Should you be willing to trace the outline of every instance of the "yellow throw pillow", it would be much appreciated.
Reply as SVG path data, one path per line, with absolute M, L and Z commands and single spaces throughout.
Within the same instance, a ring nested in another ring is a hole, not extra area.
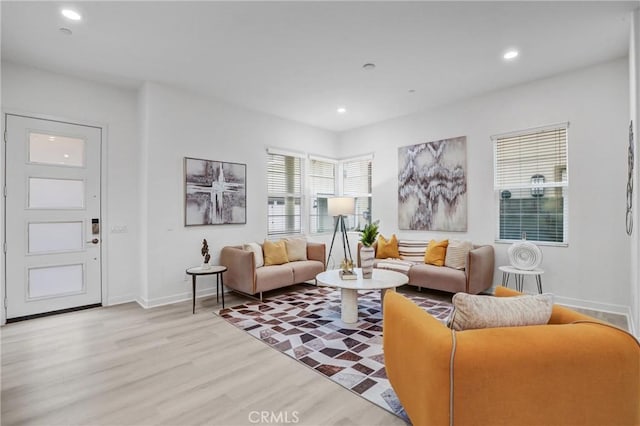
M 425 255 L 425 263 L 437 266 L 443 266 L 445 261 L 447 247 L 448 245 L 448 240 L 444 240 L 437 242 L 435 240 L 431 240 L 426 250 Z
M 388 240 L 386 239 L 380 234 L 377 241 L 376 258 L 380 259 L 395 258 L 400 258 L 398 246 L 398 241 L 396 235 L 392 234 L 391 238 Z
M 263 244 L 264 260 L 264 266 L 273 265 L 278 265 L 286 263 L 289 261 L 287 255 L 285 241 L 283 240 L 276 242 L 265 240 Z

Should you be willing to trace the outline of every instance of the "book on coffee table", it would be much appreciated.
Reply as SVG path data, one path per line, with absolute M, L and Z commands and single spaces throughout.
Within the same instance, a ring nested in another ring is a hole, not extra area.
M 344 280 L 357 280 L 357 274 L 354 272 L 345 271 L 341 270 L 339 273 L 340 278 Z

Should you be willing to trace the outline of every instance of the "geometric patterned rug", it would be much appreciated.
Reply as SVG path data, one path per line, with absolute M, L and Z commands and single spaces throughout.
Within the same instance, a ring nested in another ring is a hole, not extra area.
M 340 290 L 326 287 L 313 287 L 276 296 L 260 301 L 253 301 L 237 306 L 220 310 L 219 316 L 253 336 L 373 403 L 409 422 L 408 418 L 386 376 L 382 344 L 382 320 L 380 310 L 380 291 L 363 291 L 358 293 L 358 322 L 351 324 L 342 323 L 340 316 Z M 450 303 L 404 294 L 442 322 L 446 322 L 452 310 Z

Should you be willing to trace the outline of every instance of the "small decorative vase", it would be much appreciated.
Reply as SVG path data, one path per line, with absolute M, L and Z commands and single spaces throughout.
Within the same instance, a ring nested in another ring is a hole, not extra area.
M 539 247 L 532 243 L 527 241 L 521 241 L 513 244 L 509 247 L 507 252 L 511 266 L 521 270 L 534 270 L 541 264 L 543 255 Z
M 374 261 L 375 251 L 373 247 L 364 247 L 364 246 L 360 248 L 360 260 L 363 278 L 367 279 L 372 277 L 373 265 Z

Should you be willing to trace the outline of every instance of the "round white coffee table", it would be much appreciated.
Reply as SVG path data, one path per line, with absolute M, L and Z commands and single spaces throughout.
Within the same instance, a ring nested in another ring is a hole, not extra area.
M 316 276 L 317 284 L 341 289 L 341 318 L 344 323 L 353 323 L 357 322 L 358 314 L 358 290 L 381 290 L 381 296 L 380 300 L 382 309 L 384 297 L 387 291 L 395 291 L 395 288 L 408 283 L 408 276 L 398 272 L 387 270 L 377 269 L 373 269 L 372 278 L 366 279 L 362 279 L 362 272 L 360 268 L 354 268 L 358 279 L 346 280 L 341 279 L 339 274 L 340 270 L 329 270 L 321 273 Z

